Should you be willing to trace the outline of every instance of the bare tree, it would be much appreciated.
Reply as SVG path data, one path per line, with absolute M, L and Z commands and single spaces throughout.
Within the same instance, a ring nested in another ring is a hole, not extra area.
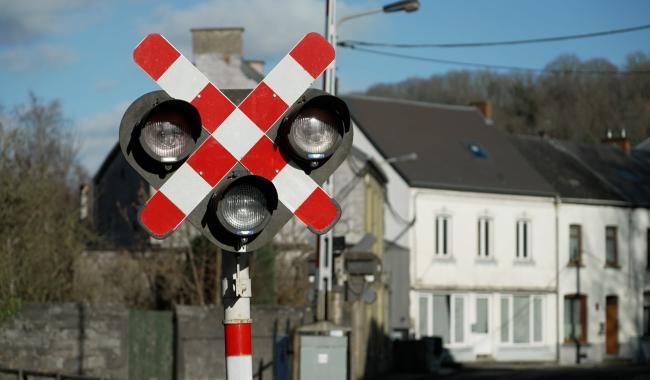
M 0 300 L 13 300 L 33 302 L 60 301 L 73 299 L 73 265 L 76 258 L 82 251 L 90 234 L 81 221 L 79 215 L 78 189 L 85 173 L 77 163 L 74 140 L 58 102 L 45 103 L 32 94 L 27 104 L 7 113 L 3 113 L 0 120 Z

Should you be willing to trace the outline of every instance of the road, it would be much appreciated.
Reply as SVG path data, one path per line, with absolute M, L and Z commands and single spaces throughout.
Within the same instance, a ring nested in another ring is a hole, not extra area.
M 395 374 L 384 377 L 380 380 L 431 380 L 438 379 L 451 380 L 488 379 L 511 380 L 548 380 L 546 379 L 559 380 L 565 379 L 572 380 L 650 380 L 650 366 L 631 366 L 623 366 L 578 368 L 572 367 L 506 367 L 502 368 L 490 366 L 491 367 L 476 367 L 462 368 L 453 372 L 441 375 L 417 375 Z

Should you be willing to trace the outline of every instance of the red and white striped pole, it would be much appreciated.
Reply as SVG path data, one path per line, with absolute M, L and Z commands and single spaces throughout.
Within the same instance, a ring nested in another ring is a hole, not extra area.
M 245 252 L 223 252 L 222 261 L 222 296 L 224 311 L 224 331 L 226 366 L 226 380 L 252 380 L 253 376 L 252 363 L 252 351 L 250 302 L 252 294 L 249 273 L 249 262 L 250 254 Z

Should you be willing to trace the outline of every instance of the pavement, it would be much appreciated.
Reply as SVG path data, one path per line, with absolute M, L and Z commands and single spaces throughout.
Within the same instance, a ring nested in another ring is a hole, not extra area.
M 444 369 L 438 374 L 390 374 L 374 380 L 430 380 L 437 379 L 454 380 L 475 379 L 524 380 L 545 380 L 549 379 L 558 380 L 566 379 L 571 380 L 650 380 L 650 365 L 589 366 L 555 366 L 545 365 L 541 366 L 521 365 L 491 365 L 485 366 L 473 365 L 471 366 L 464 366 L 457 369 Z

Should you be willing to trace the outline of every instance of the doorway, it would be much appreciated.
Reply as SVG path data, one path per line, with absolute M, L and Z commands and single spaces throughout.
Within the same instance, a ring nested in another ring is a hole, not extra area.
M 606 334 L 606 353 L 609 355 L 617 355 L 619 350 L 618 333 L 618 297 L 614 295 L 606 297 L 606 328 L 605 326 Z

